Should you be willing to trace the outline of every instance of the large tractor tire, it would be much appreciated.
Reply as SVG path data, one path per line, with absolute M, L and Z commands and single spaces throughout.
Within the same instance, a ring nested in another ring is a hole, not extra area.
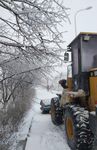
M 72 105 L 68 105 L 65 110 L 64 115 L 65 131 L 66 131 L 67 141 L 69 145 L 72 150 L 92 150 L 94 138 L 89 126 L 89 114 L 87 110 L 84 109 L 86 108 L 81 108 L 80 106 Z
M 51 103 L 51 118 L 52 122 L 56 125 L 59 125 L 63 123 L 63 113 L 62 109 L 59 104 L 59 97 L 54 97 L 56 98 L 52 98 Z

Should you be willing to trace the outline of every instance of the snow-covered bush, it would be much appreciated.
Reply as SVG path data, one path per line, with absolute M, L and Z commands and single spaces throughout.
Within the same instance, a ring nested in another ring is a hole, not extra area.
M 16 101 L 13 102 L 15 103 L 10 103 L 8 106 L 7 110 L 6 111 L 4 110 L 0 110 L 0 142 L 1 140 L 0 145 L 0 150 L 2 149 L 6 150 L 7 147 L 7 150 L 8 150 L 8 146 L 12 145 L 11 144 L 10 137 L 11 139 L 12 134 L 14 134 L 14 132 L 18 131 L 18 126 L 25 113 L 31 106 L 31 103 L 33 99 L 33 97 L 35 93 L 34 89 L 32 90 L 31 88 L 27 87 L 26 87 L 23 91 L 19 93 L 19 89 L 17 92 L 18 95 Z M 24 92 L 23 95 L 20 93 Z

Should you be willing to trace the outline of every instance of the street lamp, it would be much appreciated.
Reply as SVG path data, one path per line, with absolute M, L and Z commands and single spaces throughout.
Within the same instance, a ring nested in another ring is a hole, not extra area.
M 90 5 L 89 7 L 82 9 L 79 10 L 75 13 L 74 18 L 75 30 L 75 37 L 77 34 L 77 27 L 76 20 L 78 13 L 82 12 L 83 11 L 92 9 L 92 7 Z

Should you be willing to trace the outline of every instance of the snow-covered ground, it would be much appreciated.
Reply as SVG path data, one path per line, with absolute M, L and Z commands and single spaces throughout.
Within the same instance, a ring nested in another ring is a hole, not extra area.
M 64 126 L 65 125 L 59 126 L 55 126 L 51 121 L 50 114 L 42 114 L 41 112 L 39 103 L 41 99 L 45 99 L 46 98 L 50 99 L 55 96 L 56 96 L 55 94 L 42 88 L 38 87 L 37 89 L 36 87 L 36 96 L 34 100 L 34 103 L 32 107 L 33 112 L 32 115 L 32 121 L 30 126 L 28 135 L 27 136 L 27 140 L 25 146 L 25 150 L 61 150 L 70 150 L 70 149 L 67 144 L 65 135 Z M 29 116 L 31 120 L 31 111 L 29 115 Z
M 34 100 L 33 98 L 31 109 L 27 112 L 25 116 L 22 120 L 18 128 L 18 131 L 12 135 L 10 140 L 12 144 L 9 150 L 70 150 L 67 143 L 64 129 L 64 125 L 60 126 L 55 126 L 51 121 L 51 119 L 50 114 L 42 114 L 40 108 L 40 103 L 41 99 L 51 99 L 51 98 L 56 96 L 55 92 L 56 93 L 60 93 L 62 91 L 49 91 L 46 89 L 41 87 L 37 87 L 36 90 L 36 94 Z

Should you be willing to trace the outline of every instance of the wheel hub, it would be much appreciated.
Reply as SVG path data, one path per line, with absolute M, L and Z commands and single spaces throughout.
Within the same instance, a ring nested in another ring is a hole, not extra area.
M 66 121 L 66 125 L 67 135 L 69 139 L 73 139 L 74 137 L 73 122 L 71 118 L 67 118 Z

